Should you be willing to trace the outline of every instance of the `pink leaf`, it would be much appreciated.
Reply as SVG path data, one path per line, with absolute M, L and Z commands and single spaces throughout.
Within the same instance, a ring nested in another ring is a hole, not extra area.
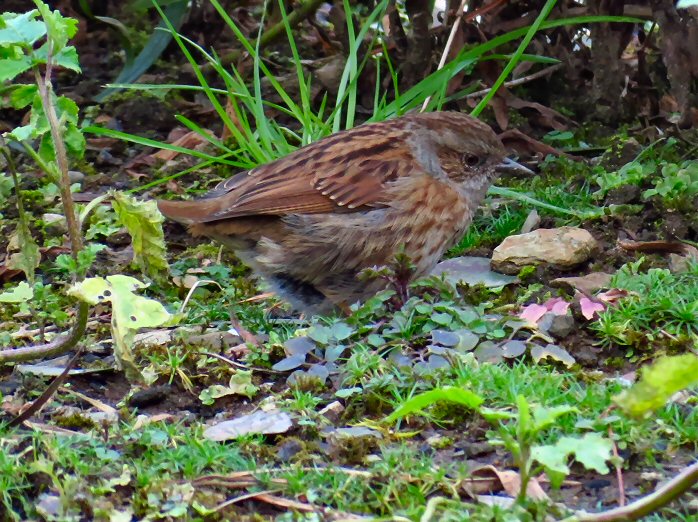
M 556 315 L 566 315 L 568 311 L 570 303 L 559 297 L 550 299 L 543 304 L 549 311 Z
M 519 317 L 527 321 L 532 325 L 536 325 L 537 323 L 548 310 L 546 306 L 541 305 L 537 304 L 530 304 L 525 307 L 519 315 Z
M 601 303 L 595 302 L 590 299 L 586 297 L 582 297 L 580 300 L 581 313 L 587 320 L 591 320 L 594 316 L 605 309 L 604 305 Z

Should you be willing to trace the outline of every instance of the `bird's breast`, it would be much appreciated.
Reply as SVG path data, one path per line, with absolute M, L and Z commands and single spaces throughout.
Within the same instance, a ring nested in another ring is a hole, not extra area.
M 461 238 L 470 224 L 475 208 L 469 198 L 449 182 L 436 179 L 426 175 L 408 179 L 396 188 L 399 193 L 392 197 L 391 216 L 387 217 L 395 228 L 396 236 L 405 244 L 406 252 L 417 266 L 417 273 L 422 274 L 429 272 L 438 261 L 446 250 Z

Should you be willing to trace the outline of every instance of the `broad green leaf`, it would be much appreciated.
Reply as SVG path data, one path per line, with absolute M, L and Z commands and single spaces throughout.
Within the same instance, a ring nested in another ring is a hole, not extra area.
M 531 451 L 531 458 L 543 465 L 553 487 L 559 487 L 564 479 L 570 472 L 567 462 L 570 456 L 574 455 L 576 461 L 582 464 L 585 468 L 594 470 L 601 474 L 607 474 L 609 470 L 606 463 L 612 456 L 612 442 L 597 433 L 591 432 L 581 437 L 562 437 L 556 444 L 550 445 L 532 446 Z
M 529 439 L 534 432 L 532 418 L 529 403 L 523 395 L 518 395 L 516 400 L 517 402 L 518 419 L 517 426 L 517 435 L 519 440 L 524 441 Z
M 11 106 L 15 109 L 23 109 L 32 103 L 38 91 L 38 87 L 34 84 L 22 84 L 13 86 L 10 95 L 10 100 Z
M 565 414 L 579 411 L 576 407 L 565 405 L 550 408 L 539 406 L 534 406 L 532 409 L 533 424 L 532 429 L 535 431 L 540 431 L 548 427 L 554 423 L 556 419 Z
M 41 136 L 50 132 L 50 127 L 42 105 L 41 97 L 40 97 L 38 92 L 33 101 L 30 115 L 29 124 L 32 128 L 32 136 L 35 137 Z
M 66 127 L 63 136 L 67 150 L 73 156 L 80 159 L 83 157 L 86 147 L 86 141 L 80 129 L 75 124 L 69 123 Z
M 32 137 L 34 127 L 31 125 L 26 125 L 24 126 L 16 127 L 10 132 L 6 134 L 7 138 L 18 142 L 22 142 L 28 140 Z
M 684 355 L 662 357 L 650 366 L 643 369 L 640 379 L 629 389 L 616 396 L 614 400 L 626 414 L 636 417 L 645 417 L 665 405 L 672 395 L 679 391 L 698 384 L 698 355 L 689 353 Z
M 30 117 L 29 126 L 32 127 L 32 137 L 45 137 L 39 152 L 40 156 L 47 162 L 55 159 L 55 154 L 50 133 L 50 126 L 44 110 L 41 98 L 37 93 L 33 99 Z M 54 106 L 58 120 L 70 124 L 77 125 L 79 110 L 77 104 L 72 100 L 64 96 L 57 97 L 52 94 L 51 99 Z
M 332 332 L 330 328 L 326 326 L 322 325 L 314 325 L 308 329 L 307 335 L 316 342 L 324 345 L 328 344 L 332 336 Z
M 533 446 L 531 449 L 531 457 L 545 467 L 546 472 L 551 471 L 555 473 L 560 474 L 564 477 L 569 474 L 570 470 L 567 464 L 569 453 L 556 444 L 549 445 Z
M 60 96 L 51 101 L 55 104 L 57 115 L 59 121 L 66 121 L 76 125 L 78 124 L 79 114 L 79 108 L 75 101 L 65 96 Z
M 134 292 L 147 286 L 133 277 L 119 275 L 114 276 L 109 276 L 105 279 L 100 277 L 91 278 L 87 278 L 81 282 L 74 285 L 69 289 L 68 293 L 76 297 L 93 305 L 103 302 L 110 302 L 114 296 L 115 292 L 125 294 Z
M 53 52 L 56 53 L 61 51 L 66 45 L 69 39 L 76 35 L 78 22 L 76 19 L 62 16 L 58 10 L 51 11 L 49 7 L 43 2 L 39 0 L 34 0 L 48 31 L 48 37 L 53 43 Z
M 76 49 L 72 46 L 69 46 L 52 55 L 52 62 L 55 66 L 59 66 L 77 73 L 81 72 L 79 61 Z M 45 64 L 48 59 L 48 51 L 49 47 L 48 43 L 45 43 L 31 55 L 34 65 Z
M 490 422 L 495 422 L 503 420 L 514 420 L 518 418 L 517 414 L 513 412 L 501 409 L 481 407 L 479 409 L 479 414 L 485 419 Z
M 331 326 L 331 333 L 332 337 L 338 341 L 344 340 L 350 337 L 354 333 L 354 329 L 350 327 L 350 326 L 343 322 L 339 322 Z
M 605 474 L 609 473 L 609 469 L 606 463 L 612 456 L 612 450 L 613 446 L 611 441 L 600 434 L 595 432 L 588 432 L 580 438 L 572 437 L 564 437 L 559 440 L 558 445 L 564 449 L 570 454 L 574 453 L 576 461 L 584 465 L 586 469 L 594 470 L 601 474 Z
M 29 48 L 37 41 L 46 34 L 46 25 L 42 22 L 35 20 L 38 13 L 34 10 L 11 17 L 4 14 L 3 19 L 5 27 L 0 30 L 0 45 L 6 45 L 17 44 Z
M 53 56 L 53 63 L 58 66 L 68 69 L 77 73 L 81 73 L 77 51 L 72 45 L 64 48 Z
M 31 68 L 32 64 L 31 59 L 25 55 L 16 59 L 0 59 L 0 83 L 13 80 L 17 76 Z
M 21 303 L 26 302 L 32 299 L 34 292 L 32 287 L 26 282 L 22 281 L 17 286 L 10 290 L 0 293 L 0 302 L 9 303 Z
M 141 201 L 122 192 L 114 192 L 112 205 L 120 221 L 128 230 L 131 236 L 134 253 L 134 260 L 145 275 L 153 279 L 162 278 L 164 272 L 169 268 L 165 257 L 166 251 L 162 226 L 164 218 L 157 209 L 156 201 Z
M 468 390 L 458 387 L 446 386 L 448 387 L 437 388 L 418 395 L 408 400 L 395 410 L 392 414 L 385 418 L 385 422 L 392 423 L 399 419 L 414 413 L 418 413 L 429 407 L 441 402 L 447 402 L 459 404 L 471 409 L 478 409 L 483 402 L 482 398 L 476 394 Z

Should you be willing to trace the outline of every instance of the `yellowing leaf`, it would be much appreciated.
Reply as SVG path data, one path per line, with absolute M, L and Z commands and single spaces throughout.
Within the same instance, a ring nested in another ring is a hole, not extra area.
M 127 229 L 131 235 L 134 254 L 134 260 L 141 270 L 143 274 L 153 279 L 161 278 L 164 272 L 169 268 L 165 257 L 166 251 L 162 226 L 164 218 L 157 209 L 156 201 L 140 201 L 122 192 L 114 192 L 112 205 L 120 221 Z
M 40 264 L 41 255 L 38 246 L 34 240 L 30 230 L 24 221 L 20 220 L 17 229 L 10 239 L 7 249 L 10 251 L 19 251 L 8 256 L 6 264 L 8 268 L 20 270 L 24 273 L 30 282 L 34 280 L 35 268 Z
M 91 304 L 102 302 L 112 302 L 112 317 L 111 326 L 116 361 L 119 368 L 124 370 L 128 379 L 132 381 L 142 381 L 143 378 L 135 363 L 132 351 L 135 333 L 139 328 L 160 326 L 171 320 L 171 316 L 161 303 L 133 293 L 147 286 L 133 277 L 121 275 L 115 275 L 104 278 L 88 278 L 70 288 L 67 293 Z
M 650 366 L 643 369 L 640 379 L 629 389 L 616 396 L 614 400 L 626 414 L 636 417 L 646 417 L 659 408 L 665 405 L 672 395 L 688 387 L 698 384 L 698 356 L 689 353 L 683 355 L 663 357 Z
M 230 377 L 230 381 L 228 386 L 218 385 L 213 385 L 205 389 L 200 393 L 199 397 L 203 404 L 210 405 L 214 403 L 215 399 L 225 396 L 234 394 L 241 395 L 251 398 L 257 393 L 258 389 L 252 382 L 252 371 L 244 371 L 240 370 Z
M 33 296 L 33 288 L 25 281 L 19 283 L 16 287 L 10 290 L 0 293 L 0 302 L 11 303 L 21 303 L 29 301 Z

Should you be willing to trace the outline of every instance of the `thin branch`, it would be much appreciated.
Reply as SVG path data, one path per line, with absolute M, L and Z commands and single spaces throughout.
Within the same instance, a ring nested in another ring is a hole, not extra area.
M 695 463 L 687 467 L 680 473 L 654 492 L 626 506 L 620 507 L 600 513 L 579 513 L 562 521 L 564 522 L 624 522 L 637 520 L 654 512 L 665 506 L 693 487 L 698 481 L 698 460 Z
M 74 347 L 85 333 L 89 311 L 89 305 L 85 302 L 79 302 L 76 321 L 72 329 L 66 334 L 58 336 L 49 343 L 38 345 L 0 350 L 0 364 L 19 362 L 61 355 Z
M 50 399 L 68 376 L 70 371 L 76 363 L 79 356 L 80 356 L 81 350 L 77 350 L 79 351 L 69 360 L 61 374 L 57 376 L 39 397 L 35 400 L 22 412 L 8 423 L 8 427 L 16 426 L 27 420 L 41 409 Z
M 437 67 L 437 71 L 442 69 L 445 65 L 449 53 L 459 27 L 464 15 L 464 11 L 469 0 L 461 0 L 456 17 L 454 21 L 438 65 Z M 420 111 L 420 112 L 424 112 L 431 100 L 431 96 L 428 96 L 425 100 Z
M 52 99 L 52 87 L 49 75 L 51 71 L 50 60 L 47 66 L 45 79 L 35 66 L 35 78 L 39 91 L 44 111 L 48 121 L 56 157 L 60 178 L 57 183 L 59 187 L 71 245 L 71 251 L 73 258 L 77 259 L 78 253 L 82 250 L 83 242 L 72 196 L 70 189 L 71 185 L 68 170 L 69 170 L 66 147 L 61 134 L 61 128 Z M 52 46 L 49 38 L 49 47 L 48 52 L 49 60 L 52 53 Z
M 620 508 L 626 506 L 627 502 L 625 491 L 625 486 L 623 473 L 619 453 L 612 428 L 609 424 L 608 429 L 608 433 L 609 439 L 613 444 L 612 448 L 613 456 L 615 460 L 614 464 L 616 471 L 618 494 L 618 504 Z
M 287 20 L 290 28 L 294 28 L 307 18 L 313 15 L 325 0 L 308 0 L 302 3 L 287 16 Z M 285 22 L 282 20 L 264 32 L 261 37 L 259 43 L 259 49 L 264 48 L 285 33 Z M 243 55 L 238 49 L 225 55 L 220 58 L 220 63 L 226 65 L 234 62 Z M 209 62 L 201 66 L 202 71 L 206 71 L 213 67 Z M 255 47 L 254 42 L 251 47 Z
M 463 18 L 467 21 L 469 21 L 488 12 L 504 2 L 506 0 L 495 0 L 489 4 L 477 9 L 465 16 L 465 10 L 468 0 L 462 0 L 448 38 L 441 56 L 440 61 L 437 67 L 437 71 L 442 69 L 445 65 L 449 53 L 456 35 L 458 29 Z M 424 112 L 431 100 L 431 96 L 428 96 L 424 102 L 420 111 L 420 112 Z
M 502 86 L 509 88 L 524 84 L 549 74 L 561 68 L 564 64 L 558 63 L 540 70 L 527 76 L 506 82 Z M 485 95 L 491 91 L 491 88 L 487 88 L 482 90 L 467 94 L 464 98 L 477 98 Z

